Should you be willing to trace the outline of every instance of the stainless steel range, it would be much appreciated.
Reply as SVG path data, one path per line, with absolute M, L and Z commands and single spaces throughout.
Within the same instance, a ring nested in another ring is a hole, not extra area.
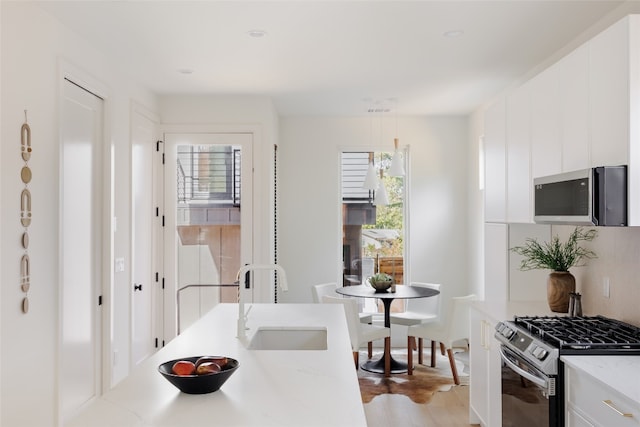
M 567 317 L 516 317 L 511 321 L 499 322 L 494 337 L 501 343 L 500 352 L 503 360 L 502 377 L 502 409 L 503 427 L 564 427 L 564 373 L 560 355 L 640 355 L 640 328 L 620 321 L 601 316 Z

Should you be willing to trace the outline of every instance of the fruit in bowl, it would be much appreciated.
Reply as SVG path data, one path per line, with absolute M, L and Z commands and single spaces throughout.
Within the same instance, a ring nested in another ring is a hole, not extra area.
M 383 292 L 392 286 L 393 281 L 392 277 L 384 273 L 378 273 L 373 276 L 369 277 L 369 282 L 372 287 L 378 292 Z
M 172 365 L 172 372 L 179 376 L 183 376 L 192 375 L 196 372 L 196 367 L 194 363 L 190 361 L 184 360 L 179 360 Z
M 210 393 L 218 390 L 239 367 L 238 361 L 230 357 L 218 356 L 195 356 L 193 357 L 186 357 L 165 362 L 159 365 L 158 369 L 161 375 L 181 391 L 188 394 L 199 394 Z

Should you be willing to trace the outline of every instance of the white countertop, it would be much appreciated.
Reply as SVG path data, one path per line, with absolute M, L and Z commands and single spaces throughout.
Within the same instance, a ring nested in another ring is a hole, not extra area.
M 77 416 L 65 425 L 69 427 L 134 426 L 170 426 L 191 427 L 208 425 L 231 426 L 350 426 L 366 426 L 366 422 L 343 309 L 341 305 L 327 304 L 254 304 L 248 318 L 249 339 L 258 326 L 311 326 L 327 328 L 328 349 L 295 351 L 249 350 L 236 338 L 237 304 L 219 304 L 214 309 L 155 354 L 135 368 L 132 374 L 102 396 L 94 400 Z M 222 355 L 238 359 L 240 367 L 217 392 L 200 395 L 183 394 L 161 376 L 156 367 L 162 362 L 183 357 L 202 355 Z
M 567 365 L 584 372 L 597 380 L 610 387 L 632 400 L 640 407 L 640 356 L 591 356 L 561 356 L 561 360 Z

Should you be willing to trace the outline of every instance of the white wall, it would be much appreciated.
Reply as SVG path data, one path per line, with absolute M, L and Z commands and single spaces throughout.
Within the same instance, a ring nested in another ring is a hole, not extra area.
M 156 100 L 151 94 L 132 84 L 119 74 L 117 66 L 37 7 L 23 2 L 1 2 L 1 53 L 2 133 L 0 149 L 0 194 L 2 202 L 0 209 L 1 333 L 2 349 L 0 371 L 2 379 L 0 424 L 8 426 L 41 426 L 57 424 L 57 350 L 59 335 L 59 270 L 58 266 L 59 182 L 59 113 L 60 61 L 78 68 L 80 74 L 100 82 L 109 90 L 106 102 L 109 143 L 114 149 L 117 173 L 114 184 L 115 203 L 113 209 L 118 219 L 118 229 L 113 236 L 114 256 L 126 258 L 127 271 L 112 276 L 113 295 L 105 295 L 106 307 L 110 303 L 122 310 L 114 315 L 112 342 L 107 344 L 120 351 L 119 365 L 113 367 L 110 379 L 115 382 L 128 373 L 129 327 L 128 321 L 130 285 L 128 264 L 130 259 L 130 176 L 129 113 L 132 98 L 152 109 Z M 23 296 L 19 286 L 19 259 L 23 252 L 19 240 L 24 229 L 19 225 L 19 194 L 24 185 L 20 180 L 20 127 L 24 120 L 26 108 L 32 132 L 33 155 L 30 164 L 34 177 L 30 185 L 33 202 L 33 222 L 29 228 L 31 269 L 30 312 L 23 315 L 19 306 Z
M 312 301 L 310 287 L 314 284 L 341 280 L 342 234 L 341 228 L 340 153 L 342 149 L 361 149 L 392 150 L 395 126 L 384 125 L 382 139 L 376 135 L 372 146 L 371 119 L 367 117 L 338 118 L 334 117 L 287 117 L 281 119 L 279 154 L 279 242 L 281 263 L 287 272 L 290 291 L 282 296 L 284 301 L 307 302 Z M 409 262 L 412 280 L 442 282 L 442 292 L 445 298 L 466 293 L 468 285 L 467 264 L 467 149 L 468 134 L 466 118 L 458 117 L 423 118 L 419 117 L 400 117 L 399 122 L 399 134 L 401 145 L 410 145 L 410 240 L 411 252 Z

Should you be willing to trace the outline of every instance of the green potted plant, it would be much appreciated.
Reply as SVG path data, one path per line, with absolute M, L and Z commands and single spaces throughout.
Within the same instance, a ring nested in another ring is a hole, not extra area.
M 552 270 L 547 280 L 547 298 L 551 311 L 563 313 L 568 312 L 570 293 L 575 292 L 575 278 L 568 270 L 573 267 L 585 266 L 587 260 L 596 258 L 595 252 L 584 247 L 580 243 L 594 240 L 598 232 L 594 229 L 585 229 L 581 227 L 576 227 L 565 242 L 561 242 L 557 235 L 552 238 L 551 242 L 540 243 L 535 239 L 527 238 L 524 245 L 511 248 L 513 252 L 523 257 L 519 270 L 546 269 Z
M 393 283 L 393 279 L 390 275 L 383 273 L 378 273 L 368 278 L 369 282 L 372 287 L 378 292 L 384 292 L 391 287 Z

